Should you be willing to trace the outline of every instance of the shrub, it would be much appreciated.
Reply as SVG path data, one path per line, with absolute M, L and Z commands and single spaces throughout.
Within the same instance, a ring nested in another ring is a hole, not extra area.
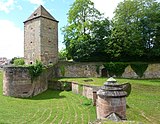
M 60 70 L 63 77 L 65 74 L 65 67 L 64 66 L 60 66 Z
M 16 60 L 15 58 L 13 64 L 17 66 L 20 65 L 24 65 L 25 63 L 24 59 L 20 58 L 17 58 Z
M 43 64 L 39 61 L 36 60 L 36 63 L 32 65 L 29 66 L 29 72 L 31 76 L 31 78 L 32 80 L 37 77 L 42 73 L 43 69 Z
M 67 58 L 67 54 L 66 49 L 64 49 L 58 52 L 58 56 L 59 60 L 66 60 Z
M 121 77 L 125 69 L 128 65 L 128 64 L 120 62 L 115 63 L 117 62 L 112 63 L 114 62 L 108 62 L 110 63 L 105 63 L 104 66 L 107 70 L 110 76 L 111 76 L 115 75 L 119 77 L 120 75 Z
M 68 91 L 72 90 L 71 89 L 71 83 L 69 82 L 62 82 L 62 89 Z
M 148 66 L 148 64 L 144 63 L 134 63 L 136 64 L 131 64 L 131 67 L 137 75 L 141 78 L 146 70 Z

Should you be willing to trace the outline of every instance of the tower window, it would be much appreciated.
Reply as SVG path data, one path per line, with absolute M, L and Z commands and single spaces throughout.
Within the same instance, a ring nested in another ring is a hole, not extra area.
M 49 27 L 49 32 L 51 32 L 51 27 Z
M 34 13 L 34 16 L 37 16 L 37 13 Z
M 32 42 L 33 41 L 29 42 L 32 43 Z
M 29 63 L 32 64 L 32 62 Z

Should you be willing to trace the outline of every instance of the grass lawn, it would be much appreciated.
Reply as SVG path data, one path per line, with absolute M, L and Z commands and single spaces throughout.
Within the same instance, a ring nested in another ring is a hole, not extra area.
M 39 95 L 32 98 L 26 99 L 15 98 L 3 96 L 2 93 L 2 74 L 0 71 L 0 124 L 51 124 L 49 123 L 56 124 L 67 124 L 65 123 L 72 124 L 86 124 L 91 121 L 94 121 L 96 118 L 96 114 L 95 109 L 96 108 L 91 105 L 91 100 L 89 100 L 79 95 L 76 95 L 71 92 L 63 91 L 64 92 L 49 90 Z
M 128 108 L 127 109 L 127 119 L 133 121 L 142 122 L 145 124 L 160 124 L 160 79 L 148 80 L 122 79 L 116 79 L 119 83 L 130 82 L 132 86 L 132 91 L 129 97 L 127 97 L 127 105 L 130 107 Z M 108 79 L 104 78 L 89 78 L 87 79 L 91 79 L 94 81 L 86 82 L 85 83 L 86 78 L 63 78 L 58 80 L 60 80 L 66 81 L 64 80 L 70 81 L 81 82 L 79 83 L 84 84 L 93 85 L 102 86 L 104 82 Z
M 64 92 L 49 90 L 39 95 L 32 98 L 26 99 L 7 97 L 2 95 L 2 74 L 0 71 L 0 124 L 6 123 L 13 124 L 51 124 L 49 123 L 58 124 L 86 124 L 90 121 L 94 121 L 96 118 L 95 106 L 90 105 L 91 101 L 79 95 L 72 94 L 72 92 L 62 91 Z M 142 80 L 120 79 L 116 79 L 121 83 L 126 82 L 130 82 L 132 85 L 132 91 L 130 95 L 127 99 L 127 105 L 129 106 L 127 109 L 127 120 L 132 121 L 141 122 L 145 124 L 160 124 L 160 79 L 154 80 Z M 82 81 L 87 78 L 64 78 L 60 80 L 74 81 L 91 85 L 97 85 L 101 86 L 106 80 L 106 78 L 92 78 L 93 81 L 89 82 Z M 113 124 L 109 122 L 105 124 Z

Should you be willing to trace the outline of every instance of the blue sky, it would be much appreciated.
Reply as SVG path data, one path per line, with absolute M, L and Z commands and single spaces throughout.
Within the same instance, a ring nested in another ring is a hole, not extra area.
M 9 58 L 18 57 L 23 57 L 24 49 L 24 32 L 24 27 L 23 22 L 33 13 L 35 9 L 39 7 L 39 5 L 43 5 L 51 14 L 54 17 L 59 21 L 59 50 L 64 48 L 65 47 L 62 43 L 63 39 L 63 37 L 62 33 L 60 29 L 61 28 L 67 24 L 67 13 L 69 10 L 71 4 L 73 4 L 74 0 L 0 0 L 0 57 L 5 57 Z M 112 18 L 113 16 L 113 12 L 119 2 L 124 1 L 122 0 L 90 0 L 94 2 L 95 6 L 100 12 L 104 13 L 106 17 Z

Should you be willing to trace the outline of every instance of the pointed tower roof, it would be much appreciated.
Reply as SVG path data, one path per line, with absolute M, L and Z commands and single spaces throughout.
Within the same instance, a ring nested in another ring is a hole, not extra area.
M 45 8 L 41 5 L 31 14 L 31 15 L 24 23 L 37 18 L 41 17 L 45 18 L 58 22 Z

